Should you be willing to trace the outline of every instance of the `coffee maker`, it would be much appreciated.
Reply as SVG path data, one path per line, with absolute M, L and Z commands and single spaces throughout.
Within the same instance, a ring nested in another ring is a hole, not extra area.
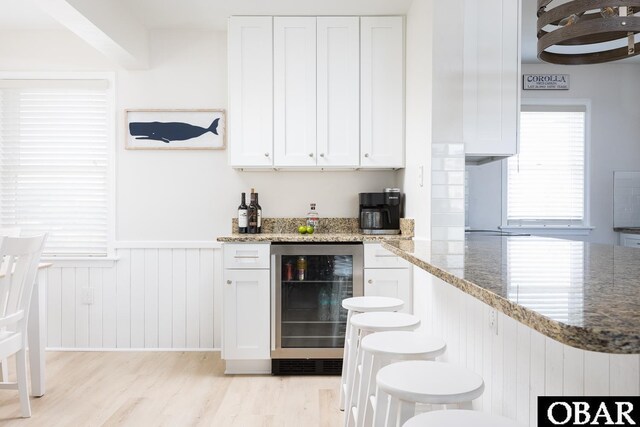
M 385 188 L 383 193 L 359 193 L 360 228 L 363 234 L 382 235 L 391 235 L 400 234 L 400 219 L 402 215 L 402 194 L 399 188 Z

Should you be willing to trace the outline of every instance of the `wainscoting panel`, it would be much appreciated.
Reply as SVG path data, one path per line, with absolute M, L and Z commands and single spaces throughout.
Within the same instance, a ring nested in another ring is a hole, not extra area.
M 421 330 L 428 334 L 442 337 L 447 342 L 447 350 L 440 360 L 464 366 L 482 375 L 485 382 L 485 390 L 482 397 L 473 402 L 474 409 L 509 417 L 524 425 L 537 426 L 537 396 L 544 395 L 640 395 L 640 355 L 618 355 L 590 352 L 568 346 L 549 338 L 501 313 L 497 313 L 497 331 L 489 326 L 493 308 L 417 268 L 414 271 L 414 311 L 422 320 Z
M 220 286 L 221 250 L 212 246 L 199 248 L 192 244 L 170 249 L 165 245 L 156 248 L 141 244 L 130 248 L 118 247 L 116 254 L 117 260 L 110 266 L 83 266 L 81 261 L 75 267 L 64 262 L 47 269 L 47 325 L 48 349 L 211 349 L 220 347 L 220 300 L 216 287 Z

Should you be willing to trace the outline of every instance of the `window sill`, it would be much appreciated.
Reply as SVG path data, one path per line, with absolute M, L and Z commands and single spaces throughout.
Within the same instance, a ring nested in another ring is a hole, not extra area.
M 89 267 L 108 268 L 113 267 L 120 257 L 108 256 L 106 257 L 42 257 L 40 262 L 52 263 L 54 268 L 57 267 Z
M 527 233 L 534 235 L 551 235 L 556 236 L 560 235 L 573 236 L 588 236 L 595 227 L 588 226 L 571 226 L 549 225 L 536 225 L 516 226 L 511 225 L 507 226 L 502 226 L 498 228 L 502 231 L 508 232 Z

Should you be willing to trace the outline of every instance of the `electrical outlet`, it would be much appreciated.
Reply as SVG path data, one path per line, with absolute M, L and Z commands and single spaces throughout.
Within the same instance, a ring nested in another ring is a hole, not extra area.
M 89 287 L 85 287 L 81 289 L 81 300 L 82 304 L 90 305 L 94 303 L 94 300 L 93 289 Z
M 491 330 L 493 330 L 496 335 L 498 335 L 498 317 L 497 312 L 495 309 L 491 309 L 489 315 L 489 326 Z

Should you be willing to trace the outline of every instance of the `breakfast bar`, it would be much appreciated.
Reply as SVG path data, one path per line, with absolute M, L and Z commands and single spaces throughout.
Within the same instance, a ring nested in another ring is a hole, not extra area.
M 447 361 L 468 366 L 483 376 L 487 388 L 482 398 L 473 403 L 476 409 L 501 413 L 524 424 L 536 425 L 537 397 L 544 395 L 637 395 L 640 391 L 640 250 L 624 247 L 531 236 L 468 235 L 463 242 L 389 241 L 382 243 L 383 247 L 414 265 L 414 312 L 422 317 L 426 333 L 444 337 L 448 344 Z

